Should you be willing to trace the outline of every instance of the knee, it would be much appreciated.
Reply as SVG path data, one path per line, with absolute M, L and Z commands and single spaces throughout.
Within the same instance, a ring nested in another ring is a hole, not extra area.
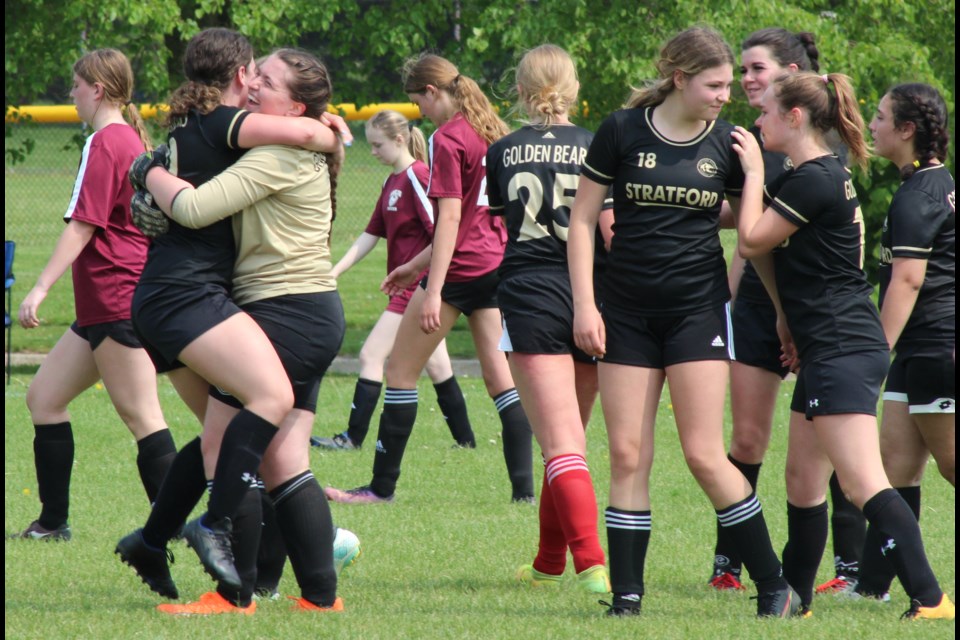
M 935 456 L 939 472 L 951 485 L 955 486 L 955 456 L 952 451 L 948 454 L 939 456 Z
M 757 464 L 761 463 L 768 447 L 769 435 L 769 430 L 757 427 L 751 423 L 744 426 L 737 425 L 734 429 L 730 450 L 731 455 L 737 460 L 749 464 Z
M 644 472 L 649 473 L 649 469 L 645 469 L 640 446 L 625 445 L 615 446 L 611 445 L 610 450 L 610 458 L 611 476 L 618 479 L 622 479 L 633 478 Z
M 66 403 L 56 406 L 49 395 L 35 385 L 31 383 L 26 395 L 26 404 L 32 420 L 33 424 L 48 424 L 67 421 L 69 417 Z

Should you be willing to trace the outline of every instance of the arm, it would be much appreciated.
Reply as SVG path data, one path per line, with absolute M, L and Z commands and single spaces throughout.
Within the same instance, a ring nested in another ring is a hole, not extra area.
M 273 144 L 295 146 L 318 152 L 335 153 L 342 149 L 341 140 L 334 128 L 342 134 L 350 136 L 349 129 L 341 117 L 329 113 L 323 116 L 330 125 L 309 117 L 292 117 L 269 115 L 251 112 L 242 122 L 238 136 L 238 143 L 241 148 L 252 148 L 257 146 Z
M 595 235 L 602 205 L 609 188 L 581 175 L 576 197 L 571 212 L 568 239 L 568 260 L 574 303 L 574 337 L 576 345 L 587 354 L 601 358 L 605 353 L 605 330 L 602 319 L 596 306 L 593 282 L 593 265 L 595 254 Z
M 426 292 L 427 296 L 421 311 L 420 327 L 426 333 L 432 333 L 440 328 L 441 291 L 455 250 L 461 215 L 461 206 L 462 202 L 460 198 L 439 198 L 438 203 L 438 210 L 430 262 L 430 274 Z
M 340 260 L 336 264 L 331 271 L 331 275 L 335 278 L 337 278 L 370 253 L 379 241 L 380 237 L 364 232 L 355 240 L 355 241 Z
M 613 236 L 613 230 L 614 216 L 612 208 L 605 208 L 600 213 L 598 223 L 600 230 L 601 236 L 604 242 L 604 248 L 609 252 L 611 247 Z
M 56 245 L 53 253 L 40 275 L 36 283 L 21 303 L 18 312 L 18 319 L 21 326 L 26 329 L 39 327 L 38 309 L 52 287 L 77 258 L 96 232 L 97 227 L 91 224 L 77 220 L 69 220 Z
M 924 280 L 927 267 L 927 260 L 910 258 L 893 258 L 891 279 L 886 291 L 880 313 L 881 323 L 891 351 L 896 344 L 913 311 L 919 292 Z

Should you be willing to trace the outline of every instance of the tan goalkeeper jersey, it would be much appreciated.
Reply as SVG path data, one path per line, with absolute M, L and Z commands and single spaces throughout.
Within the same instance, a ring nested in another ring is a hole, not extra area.
M 174 200 L 171 217 L 185 227 L 200 228 L 232 215 L 237 248 L 232 297 L 240 305 L 277 296 L 336 290 L 336 280 L 330 275 L 331 263 L 328 243 L 332 216 L 328 167 L 324 155 L 295 147 L 268 145 L 251 149 L 231 167 L 195 190 L 182 190 Z

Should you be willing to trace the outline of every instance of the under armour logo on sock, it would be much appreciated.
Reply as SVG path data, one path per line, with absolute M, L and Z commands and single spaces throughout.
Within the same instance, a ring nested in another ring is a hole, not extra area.
M 896 546 L 895 540 L 889 537 L 886 542 L 881 548 L 881 552 L 883 556 L 887 555 L 888 551 L 892 551 Z

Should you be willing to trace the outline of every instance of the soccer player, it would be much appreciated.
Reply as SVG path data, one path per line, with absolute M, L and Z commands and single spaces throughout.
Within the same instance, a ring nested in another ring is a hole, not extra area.
M 598 131 L 587 154 L 571 218 L 568 250 L 574 301 L 576 346 L 599 359 L 600 392 L 610 445 L 611 483 L 606 519 L 613 600 L 607 615 L 639 614 L 645 589 L 644 567 L 651 528 L 649 484 L 653 447 L 645 452 L 642 442 L 651 437 L 664 381 L 668 381 L 680 440 L 690 471 L 707 495 L 758 587 L 757 616 L 787 617 L 799 611 L 798 597 L 781 575 L 781 565 L 772 548 L 759 501 L 745 478 L 725 456 L 722 429 L 731 344 L 727 309 L 730 296 L 718 227 L 723 194 L 735 204 L 744 178 L 730 140 L 731 126 L 717 118 L 729 98 L 735 58 L 720 35 L 707 28 L 690 28 L 665 43 L 657 65 L 659 80 L 633 93 L 626 108 L 608 117 Z M 608 185 L 613 185 L 614 234 L 603 284 L 603 315 L 597 308 L 593 291 L 594 232 Z
M 381 288 L 393 296 L 415 283 L 428 264 L 430 271 L 413 295 L 405 312 L 386 368 L 386 388 L 371 483 L 351 490 L 325 489 L 330 500 L 348 503 L 381 503 L 393 500 L 404 451 L 417 416 L 417 380 L 426 362 L 461 314 L 467 315 L 487 389 L 499 413 L 506 464 L 515 502 L 534 502 L 531 431 L 503 353 L 497 350 L 501 328 L 496 292 L 498 282 L 497 269 L 502 259 L 506 235 L 501 219 L 488 215 L 485 165 L 487 146 L 509 132 L 473 79 L 461 74 L 450 61 L 432 54 L 424 54 L 407 62 L 404 73 L 404 90 L 424 115 L 439 126 L 430 139 L 430 176 L 426 195 L 435 201 L 436 223 L 432 245 L 388 275 Z
M 889 346 L 863 271 L 863 220 L 850 172 L 827 145 L 826 134 L 835 129 L 854 160 L 863 166 L 868 156 L 858 102 L 848 76 L 805 72 L 780 76 L 771 83 L 761 99 L 761 115 L 757 121 L 766 149 L 788 154 L 794 168 L 764 186 L 763 161 L 754 136 L 738 126 L 733 135 L 746 177 L 738 227 L 738 247 L 744 258 L 753 259 L 778 311 L 778 327 L 790 364 L 801 363 L 791 410 L 803 414 L 811 424 L 789 430 L 787 492 L 789 504 L 803 507 L 823 501 L 832 465 L 845 492 L 889 543 L 885 550 L 912 602 L 907 618 L 953 618 L 954 605 L 938 584 L 925 555 L 917 520 L 899 493 L 892 488 L 883 470 L 875 415 L 880 388 L 889 367 Z M 784 561 L 784 573 L 809 607 L 815 575 L 826 541 L 825 527 L 816 539 L 809 530 L 801 539 L 791 526 Z M 764 192 L 770 205 L 764 211 Z
M 885 388 L 880 443 L 884 467 L 890 481 L 919 520 L 921 496 L 921 482 L 930 453 L 935 458 L 941 475 L 955 486 L 955 336 L 955 181 L 944 164 L 949 144 L 947 108 L 941 95 L 931 86 L 917 83 L 894 86 L 881 100 L 870 126 L 875 152 L 900 168 L 903 182 L 894 197 L 881 236 L 880 275 L 880 317 L 887 343 L 895 353 Z M 855 590 L 860 595 L 885 598 L 896 569 L 880 552 L 887 542 L 872 526 L 867 535 L 861 579 Z
M 736 353 L 731 365 L 731 405 L 733 425 L 729 459 L 744 475 L 756 491 L 761 464 L 770 440 L 773 416 L 781 381 L 789 371 L 780 360 L 780 341 L 776 331 L 776 311 L 752 264 L 735 253 L 731 267 L 731 290 L 735 299 L 731 316 Z M 741 85 L 751 106 L 759 110 L 761 97 L 772 79 L 784 73 L 819 70 L 819 53 L 812 33 L 793 33 L 782 28 L 765 28 L 749 34 L 741 46 Z M 830 483 L 833 511 L 831 516 L 836 576 L 818 588 L 818 592 L 850 590 L 855 584 L 866 527 L 862 513 L 845 498 L 834 475 Z M 713 572 L 709 583 L 716 589 L 741 589 L 741 562 L 723 527 L 718 526 Z M 788 504 L 790 519 L 796 526 L 817 528 L 826 527 L 827 510 L 817 505 L 812 512 Z M 760 143 L 763 155 L 766 181 L 771 181 L 789 168 L 788 156 L 764 149 L 757 127 L 749 129 Z
M 382 191 L 366 229 L 333 268 L 332 275 L 338 278 L 373 250 L 380 238 L 387 238 L 387 273 L 413 258 L 431 243 L 434 225 L 433 204 L 426 195 L 426 186 L 429 176 L 426 141 L 421 130 L 412 126 L 401 113 L 391 110 L 377 112 L 366 124 L 366 134 L 373 156 L 393 169 L 392 173 L 383 184 Z M 347 430 L 330 438 L 312 439 L 313 445 L 332 450 L 350 450 L 360 448 L 369 430 L 370 421 L 380 395 L 384 365 L 393 347 L 402 316 L 416 288 L 415 283 L 402 292 L 389 298 L 389 303 L 364 342 L 359 355 L 360 371 L 355 388 Z M 440 409 L 457 444 L 463 447 L 474 448 L 476 444 L 463 395 L 453 371 L 445 341 L 441 341 L 424 366 L 434 384 Z
M 27 330 L 39 326 L 38 312 L 50 289 L 68 268 L 72 268 L 76 319 L 45 359 L 29 387 L 26 400 L 35 429 L 34 452 L 39 496 L 42 506 L 39 517 L 15 537 L 40 540 L 70 540 L 69 511 L 71 473 L 74 460 L 74 439 L 68 406 L 72 400 L 101 379 L 119 415 L 138 442 L 137 466 L 149 500 L 153 502 L 176 451 L 158 400 L 155 371 L 132 327 L 130 307 L 134 289 L 146 260 L 149 241 L 133 226 L 130 216 L 131 189 L 125 175 L 134 158 L 152 145 L 136 107 L 131 103 L 134 76 L 125 54 L 114 49 L 97 49 L 85 55 L 74 64 L 71 94 L 81 120 L 93 130 L 84 146 L 72 196 L 64 217 L 66 225 L 47 265 L 19 307 L 19 324 Z
M 566 551 L 569 546 L 580 586 L 593 593 L 608 593 L 610 586 L 597 531 L 597 503 L 586 458 L 585 426 L 595 399 L 595 384 L 583 385 L 582 378 L 596 379 L 596 364 L 573 345 L 573 307 L 566 257 L 566 243 L 570 209 L 592 133 L 569 122 L 569 111 L 575 107 L 579 84 L 572 59 L 562 48 L 547 43 L 526 53 L 515 70 L 519 103 L 529 124 L 492 144 L 487 154 L 487 187 L 492 215 L 503 215 L 508 235 L 497 294 L 504 325 L 500 346 L 508 355 L 509 366 L 546 464 L 539 506 L 540 545 L 533 563 L 522 566 L 516 575 L 521 582 L 541 587 L 559 584 L 566 565 Z

